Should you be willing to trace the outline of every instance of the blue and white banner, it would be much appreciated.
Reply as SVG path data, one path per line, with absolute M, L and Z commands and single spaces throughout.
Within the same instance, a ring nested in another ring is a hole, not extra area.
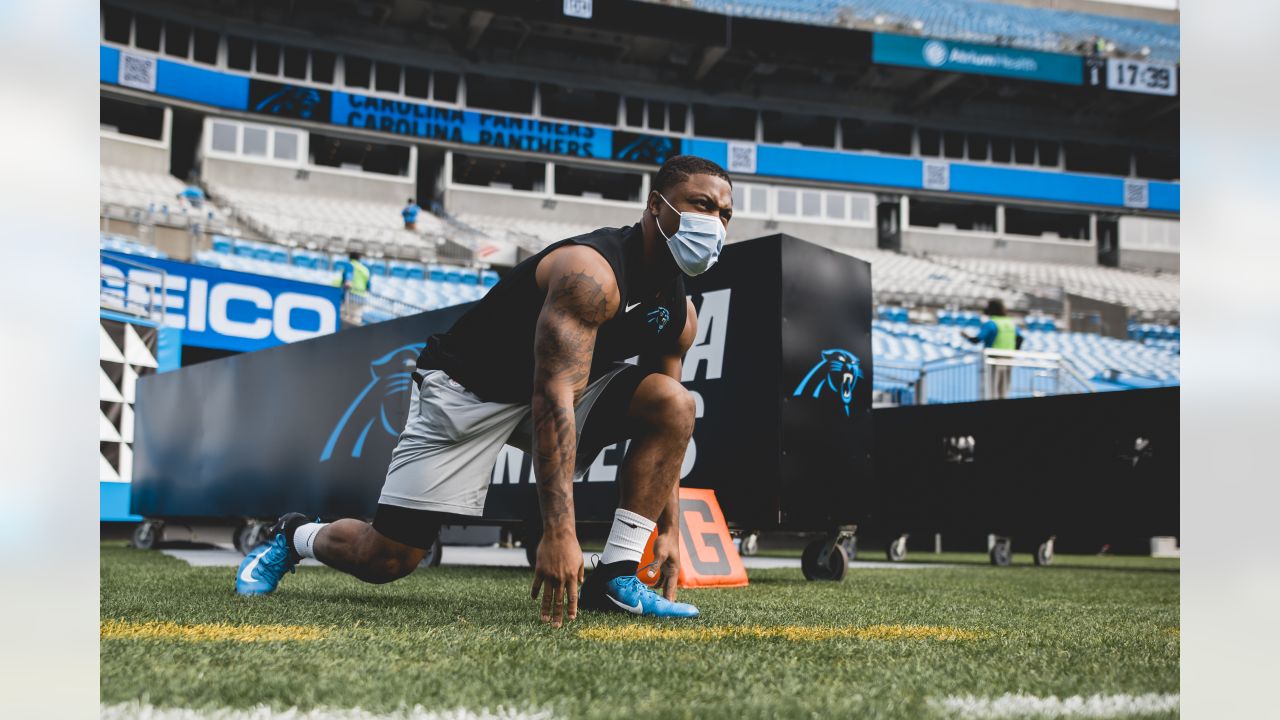
M 164 286 L 165 325 L 183 330 L 182 344 L 245 352 L 329 334 L 337 330 L 342 294 L 341 289 L 279 278 L 232 271 L 170 260 L 142 258 L 102 251 L 103 291 L 125 293 L 131 307 L 144 307 L 149 301 L 147 285 Z
M 876 63 L 963 73 L 999 76 L 1027 80 L 1075 85 L 1083 85 L 1083 60 L 1081 56 L 1041 52 L 903 35 L 876 33 L 873 37 L 872 60 Z
M 159 57 L 151 66 L 141 54 L 105 46 L 101 46 L 100 81 L 108 84 L 155 83 L 155 93 L 227 109 L 375 131 L 409 138 L 581 158 L 622 161 L 654 166 L 679 153 L 694 154 L 714 161 L 736 173 L 906 189 L 925 188 L 922 159 L 857 152 L 633 132 L 600 126 L 475 111 L 420 102 L 401 101 L 310 86 L 304 83 L 285 84 L 250 78 Z M 873 58 L 881 63 L 1080 85 L 1085 81 L 1082 57 L 885 34 L 873 36 Z M 948 191 L 999 197 L 1128 208 L 1123 178 L 1060 171 L 949 162 Z M 1179 212 L 1181 187 L 1175 182 L 1151 181 L 1149 210 Z M 1164 76 L 1144 72 L 1142 77 L 1159 84 Z

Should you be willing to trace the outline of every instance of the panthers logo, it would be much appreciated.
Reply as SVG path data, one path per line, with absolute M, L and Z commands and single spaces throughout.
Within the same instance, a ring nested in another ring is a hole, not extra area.
M 841 349 L 828 349 L 821 352 L 822 359 L 813 367 L 795 389 L 792 397 L 798 397 L 809 389 L 812 381 L 811 397 L 818 398 L 824 388 L 828 388 L 840 397 L 846 416 L 850 416 L 850 406 L 857 381 L 863 377 L 859 359 L 851 352 Z M 819 373 L 825 369 L 825 376 Z
M 647 324 L 652 325 L 656 327 L 656 332 L 660 334 L 670 320 L 670 314 L 667 308 L 660 306 L 647 314 Z
M 352 401 L 330 435 L 320 457 L 320 463 L 329 460 L 336 450 L 353 458 L 360 458 L 369 434 L 376 424 L 382 431 L 394 438 L 400 433 L 390 420 L 402 407 L 402 395 L 413 386 L 412 374 L 417 357 L 425 345 L 420 343 L 399 347 L 371 361 L 369 366 L 370 380 Z
M 322 100 L 318 91 L 310 88 L 294 86 L 285 86 L 284 88 L 261 101 L 254 109 L 255 111 L 304 119 L 312 119 L 315 110 Z

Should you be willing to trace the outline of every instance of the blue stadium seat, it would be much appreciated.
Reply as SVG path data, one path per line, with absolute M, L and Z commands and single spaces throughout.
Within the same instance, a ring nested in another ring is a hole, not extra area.
M 482 285 L 487 288 L 496 285 L 499 281 L 499 275 L 495 271 L 485 270 L 482 275 Z

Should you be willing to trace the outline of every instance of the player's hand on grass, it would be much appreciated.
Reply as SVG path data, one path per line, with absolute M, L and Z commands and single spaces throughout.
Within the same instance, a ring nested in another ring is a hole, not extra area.
M 653 562 L 660 571 L 660 585 L 664 598 L 675 602 L 678 588 L 680 550 L 679 549 L 680 539 L 678 528 L 666 532 L 660 528 L 653 545 Z
M 570 621 L 576 619 L 578 607 L 578 588 L 584 577 L 584 567 L 581 549 L 574 531 L 570 531 L 545 535 L 538 545 L 531 596 L 536 600 L 541 589 L 542 595 L 540 620 L 545 623 L 549 622 L 557 628 L 562 626 L 564 614 Z

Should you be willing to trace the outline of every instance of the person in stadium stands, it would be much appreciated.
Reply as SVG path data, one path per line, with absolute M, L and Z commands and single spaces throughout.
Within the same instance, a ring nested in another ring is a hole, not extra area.
M 344 268 L 340 276 L 335 279 L 333 285 L 343 287 L 345 291 L 362 297 L 367 296 L 371 283 L 371 271 L 362 261 L 362 252 L 353 250 L 348 252 L 349 266 Z
M 982 344 L 986 348 L 1001 350 L 1016 350 L 1021 348 L 1025 337 L 1012 319 L 1008 317 L 1002 300 L 993 297 L 988 303 L 984 311 L 988 318 L 981 326 L 976 336 L 965 336 L 970 342 Z M 992 393 L 995 399 L 1003 399 L 1007 397 L 1011 378 L 1011 367 L 1007 365 L 998 365 L 992 368 Z
M 372 524 L 350 518 L 324 524 L 294 512 L 283 516 L 270 531 L 270 540 L 249 552 L 236 574 L 239 594 L 268 594 L 302 557 L 312 557 L 370 583 L 386 583 L 408 575 L 431 549 L 441 526 L 481 515 L 497 454 L 507 442 L 533 455 L 543 527 L 530 594 L 541 597 L 541 620 L 557 627 L 583 609 L 668 617 L 697 617 L 696 607 L 675 601 L 679 559 L 678 478 L 694 422 L 694 400 L 680 383 L 682 359 L 695 338 L 697 317 L 685 293 L 684 277 L 702 274 L 717 262 L 733 211 L 730 176 L 718 164 L 693 156 L 675 156 L 660 167 L 638 223 L 629 227 L 605 228 L 557 242 L 517 266 L 446 333 L 432 336 L 418 360 L 408 418 L 392 457 Z M 621 473 L 620 501 L 600 562 L 584 582 L 583 555 L 576 536 L 573 484 L 602 449 L 625 438 L 631 439 Z M 643 550 L 655 528 L 654 563 L 661 571 L 662 596 L 636 577 Z M 620 362 L 639 355 L 638 366 Z
M 360 325 L 364 307 L 363 299 L 367 297 L 371 284 L 371 270 L 361 261 L 362 253 L 353 250 L 348 253 L 349 261 L 349 267 L 344 267 L 343 271 L 333 282 L 333 286 L 341 286 L 348 297 L 342 308 L 343 319 L 350 324 Z M 352 295 L 357 296 L 355 300 L 349 299 Z
M 200 209 L 205 201 L 205 193 L 194 181 L 190 181 L 178 195 L 178 197 L 187 201 L 193 208 Z
M 421 209 L 416 203 L 413 198 L 409 198 L 405 207 L 402 209 L 401 213 L 404 223 L 405 230 L 416 230 L 416 220 Z

